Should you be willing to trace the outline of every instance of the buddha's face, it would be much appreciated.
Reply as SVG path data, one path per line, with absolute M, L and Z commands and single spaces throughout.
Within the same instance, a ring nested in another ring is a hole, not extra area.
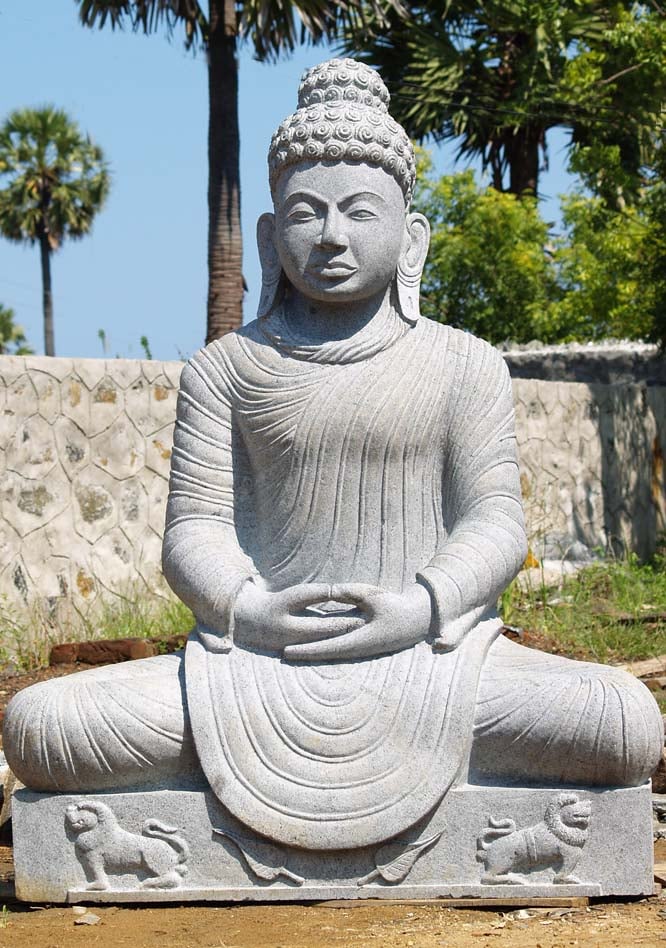
M 388 287 L 394 277 L 401 254 L 409 241 L 406 226 L 406 211 L 402 191 L 396 180 L 380 167 L 341 162 L 335 163 L 307 162 L 287 168 L 278 179 L 275 197 L 275 244 L 282 267 L 292 286 L 306 297 L 323 302 L 357 301 L 372 297 Z

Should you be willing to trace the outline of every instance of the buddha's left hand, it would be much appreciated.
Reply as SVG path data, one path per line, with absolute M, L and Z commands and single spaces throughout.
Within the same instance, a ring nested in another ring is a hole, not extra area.
M 325 661 L 361 658 L 390 653 L 404 649 L 424 639 L 429 633 L 432 617 L 432 606 L 429 592 L 423 585 L 416 583 L 401 593 L 395 593 L 367 584 L 342 584 L 331 587 L 331 599 L 356 605 L 366 618 L 365 623 L 357 629 L 339 636 L 305 644 L 289 645 L 283 649 L 284 658 L 294 661 Z

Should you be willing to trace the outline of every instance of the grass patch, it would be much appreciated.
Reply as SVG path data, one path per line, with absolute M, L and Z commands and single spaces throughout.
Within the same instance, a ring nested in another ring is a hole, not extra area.
M 167 638 L 189 632 L 194 625 L 194 616 L 187 606 L 175 598 L 151 594 L 143 587 L 116 594 L 112 600 L 100 601 L 84 613 L 77 609 L 67 600 L 58 601 L 56 609 L 37 604 L 21 612 L 0 598 L 0 671 L 9 667 L 22 672 L 42 667 L 48 664 L 49 652 L 54 645 L 66 642 L 105 639 L 142 638 Z
M 604 663 L 620 663 L 666 654 L 666 563 L 660 557 L 650 564 L 640 564 L 634 556 L 622 561 L 608 561 L 592 565 L 565 579 L 562 585 L 556 588 L 537 582 L 528 585 L 522 578 L 511 584 L 502 597 L 502 613 L 505 623 L 523 628 L 533 634 L 534 644 L 548 651 L 580 659 Z

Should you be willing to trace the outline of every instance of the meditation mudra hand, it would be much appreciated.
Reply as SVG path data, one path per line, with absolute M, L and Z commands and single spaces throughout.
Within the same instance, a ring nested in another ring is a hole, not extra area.
M 419 282 L 430 239 L 427 220 L 409 209 L 416 170 L 411 142 L 387 112 L 389 95 L 378 74 L 354 60 L 333 60 L 305 73 L 297 111 L 280 125 L 271 142 L 268 166 L 275 213 L 262 215 L 257 226 L 263 281 L 258 320 L 210 344 L 188 362 L 181 377 L 163 555 L 164 576 L 198 619 L 185 653 L 91 671 L 28 688 L 11 702 L 5 720 L 4 745 L 11 768 L 31 788 L 55 791 L 174 785 L 186 778 L 207 781 L 225 807 L 248 826 L 267 837 L 307 848 L 352 848 L 392 837 L 431 811 L 456 781 L 553 786 L 634 786 L 646 780 L 660 758 L 663 735 L 659 709 L 644 685 L 619 670 L 542 654 L 502 638 L 494 606 L 527 555 L 509 376 L 499 352 L 477 338 L 419 316 Z
M 398 594 L 366 584 L 351 584 L 331 586 L 320 584 L 302 584 L 277 592 L 269 592 L 252 583 L 246 583 L 238 594 L 234 608 L 236 641 L 241 644 L 262 649 L 280 651 L 287 660 L 325 661 L 367 657 L 396 651 L 427 638 L 432 619 L 431 599 L 425 587 L 415 584 Z M 354 615 L 314 613 L 305 611 L 326 601 L 336 603 L 347 603 L 358 607 Z

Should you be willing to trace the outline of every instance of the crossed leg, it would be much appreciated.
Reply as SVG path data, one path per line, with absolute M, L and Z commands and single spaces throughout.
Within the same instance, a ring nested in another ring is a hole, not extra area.
M 647 780 L 658 764 L 663 746 L 663 725 L 659 709 L 647 688 L 630 674 L 608 666 L 575 661 L 529 649 L 500 636 L 492 646 L 482 673 L 477 701 L 471 762 L 471 778 L 489 782 L 497 778 L 518 783 L 601 786 L 635 786 Z
M 498 780 L 525 784 L 629 786 L 644 783 L 658 763 L 663 745 L 662 718 L 646 686 L 625 673 L 607 666 L 578 662 L 528 649 L 501 637 L 492 645 L 481 677 L 473 732 L 471 779 L 489 783 Z M 182 653 L 100 668 L 38 684 L 19 693 L 8 706 L 4 727 L 4 745 L 9 765 L 22 782 L 34 790 L 81 793 L 99 790 L 157 786 L 169 780 L 203 780 L 188 719 Z
M 98 790 L 156 786 L 177 776 L 182 781 L 202 778 L 187 715 L 182 653 L 102 667 L 34 685 L 17 694 L 7 708 L 3 732 L 5 752 L 11 769 L 26 786 L 36 790 L 64 792 L 86 792 Z

